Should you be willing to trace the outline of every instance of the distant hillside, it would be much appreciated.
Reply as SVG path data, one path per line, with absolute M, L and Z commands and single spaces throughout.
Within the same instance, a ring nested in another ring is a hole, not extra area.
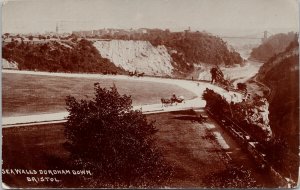
M 228 45 L 220 38 L 204 32 L 193 32 L 189 31 L 181 32 L 171 32 L 167 30 L 153 29 L 149 29 L 147 33 L 134 33 L 129 35 L 125 35 L 122 33 L 117 32 L 112 34 L 92 37 L 92 38 L 96 38 L 115 41 L 114 40 L 124 41 L 119 44 L 132 44 L 126 47 L 126 50 L 118 48 L 118 52 L 114 52 L 110 50 L 108 57 L 112 57 L 110 59 L 118 60 L 115 64 L 119 66 L 120 62 L 126 63 L 115 56 L 118 54 L 136 54 L 137 58 L 131 58 L 127 60 L 126 67 L 129 67 L 131 60 L 136 60 L 132 62 L 139 67 L 143 64 L 136 64 L 134 62 L 138 60 L 141 52 L 140 48 L 131 46 L 134 44 L 138 45 L 140 43 L 133 43 L 132 41 L 140 42 L 144 41 L 145 43 L 149 42 L 160 51 L 165 48 L 172 59 L 170 61 L 173 68 L 173 75 L 186 77 L 193 73 L 198 69 L 193 66 L 200 64 L 219 65 L 230 65 L 243 63 L 243 60 L 239 54 L 233 50 L 229 50 Z M 166 65 L 165 62 L 158 67 L 161 69 L 157 70 L 152 71 L 160 74 L 162 66 Z M 159 65 L 149 59 L 149 64 Z M 107 50 L 100 48 L 101 52 L 106 54 Z M 147 47 L 142 54 L 147 54 Z M 148 73 L 150 69 L 143 69 Z M 146 67 L 151 68 L 146 64 L 144 64 Z M 161 58 L 156 58 L 153 60 L 158 60 Z M 141 68 L 136 68 L 139 70 L 144 70 Z M 132 51 L 129 53 L 128 49 Z M 167 68 L 162 70 L 169 70 Z M 153 53 L 157 52 L 157 49 Z M 149 55 L 145 56 L 149 58 Z
M 102 73 L 106 71 L 109 72 L 123 72 L 123 69 L 117 67 L 113 64 L 107 59 L 102 57 L 94 46 L 88 41 L 83 39 L 79 41 L 46 41 L 42 43 L 22 42 L 21 43 L 16 41 L 9 43 L 2 48 L 3 52 L 3 58 L 9 62 L 13 62 L 17 63 L 20 70 L 36 70 L 40 71 L 61 72 L 83 72 Z
M 299 138 L 299 45 L 296 38 L 286 49 L 284 52 L 277 55 L 273 57 L 267 62 L 261 68 L 258 74 L 258 79 L 264 83 L 271 88 L 271 93 L 269 97 L 269 101 L 270 105 L 269 109 L 270 113 L 269 115 L 270 123 L 272 130 L 276 136 L 285 139 L 288 145 L 288 148 L 292 154 L 288 154 L 288 158 L 285 159 L 287 163 L 283 163 L 282 166 L 286 168 L 287 170 L 292 169 L 297 171 L 298 166 Z
M 264 63 L 260 69 L 258 74 L 258 78 L 263 81 L 268 82 L 269 80 L 270 75 L 274 75 L 274 67 L 275 69 L 275 74 L 276 72 L 276 67 L 278 70 L 278 67 L 286 64 L 284 60 L 291 57 L 296 56 L 299 54 L 298 49 L 298 43 L 297 39 L 294 39 L 293 41 L 289 43 L 289 44 L 284 51 L 273 56 L 265 63 Z
M 265 62 L 272 57 L 277 54 L 284 51 L 287 47 L 295 38 L 296 34 L 292 32 L 285 34 L 282 33 L 271 36 L 264 42 L 259 46 L 258 47 L 253 49 L 250 55 L 250 58 L 253 59 Z
M 237 52 L 229 50 L 226 43 L 220 38 L 209 34 L 204 32 L 193 32 L 189 31 L 183 32 L 173 32 L 156 29 L 155 31 L 150 31 L 147 33 L 140 33 L 128 36 L 120 35 L 117 34 L 104 36 L 106 38 L 112 39 L 135 40 L 141 40 L 148 41 L 155 46 L 162 45 L 166 46 L 169 50 L 173 50 L 177 54 L 171 55 L 174 60 L 178 63 L 183 64 L 196 64 L 202 62 L 212 64 L 224 64 L 228 65 L 235 64 L 240 64 L 243 60 Z
M 144 72 L 149 75 L 170 76 L 188 77 L 197 72 L 197 64 L 222 65 L 242 64 L 243 60 L 239 54 L 233 50 L 229 50 L 228 46 L 221 38 L 202 32 L 193 32 L 189 31 L 183 32 L 173 32 L 156 29 L 145 33 L 135 33 L 128 35 L 122 35 L 119 33 L 108 35 L 92 37 L 92 40 L 88 39 L 77 40 L 79 36 L 73 34 L 65 39 L 61 40 L 57 39 L 56 40 L 42 39 L 37 41 L 33 40 L 25 41 L 14 41 L 5 43 L 3 47 L 3 58 L 9 62 L 17 64 L 19 69 L 34 70 L 57 72 L 95 72 L 99 73 L 112 72 L 124 73 L 128 71 L 133 71 Z

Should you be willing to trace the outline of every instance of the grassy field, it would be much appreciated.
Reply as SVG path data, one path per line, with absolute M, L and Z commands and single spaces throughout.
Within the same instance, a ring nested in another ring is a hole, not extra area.
M 163 97 L 170 97 L 174 92 L 178 95 L 183 95 L 187 100 L 196 96 L 192 93 L 175 85 L 138 81 L 127 80 L 97 79 L 75 78 L 60 77 L 38 76 L 19 74 L 9 74 L 3 73 L 2 92 L 2 100 L 3 104 L 2 111 L 3 116 L 11 116 L 35 114 L 56 112 L 65 111 L 65 97 L 68 95 L 72 95 L 78 98 L 93 98 L 93 84 L 99 81 L 102 87 L 111 87 L 115 83 L 120 93 L 131 95 L 133 100 L 133 105 L 147 104 L 160 103 L 160 99 Z
M 197 123 L 192 123 L 189 119 L 190 115 L 175 113 L 167 113 L 163 114 L 155 114 L 147 116 L 149 120 L 156 120 L 156 126 L 159 130 L 156 135 L 157 139 L 157 143 L 170 164 L 174 167 L 175 173 L 170 183 L 165 185 L 175 187 L 205 187 L 204 177 L 208 175 L 226 168 L 226 160 L 224 157 L 224 153 L 214 139 L 209 138 L 209 134 L 205 127 Z M 57 169 L 68 168 L 63 162 L 67 162 L 68 152 L 64 149 L 63 144 L 65 140 L 63 133 L 64 128 L 63 124 L 55 124 L 51 125 L 45 125 L 25 127 L 9 128 L 3 129 L 3 169 L 15 168 L 26 169 L 50 169 L 59 168 Z M 32 187 L 42 187 L 46 186 L 57 187 L 74 187 L 75 178 L 59 176 L 61 183 L 28 183 L 23 175 L 19 176 L 3 175 L 3 179 L 6 184 L 15 186 Z
M 220 131 L 216 128 L 206 127 L 211 121 L 203 123 L 192 122 L 195 115 L 186 111 L 184 112 L 176 112 L 148 115 L 147 119 L 156 121 L 155 125 L 159 131 L 156 133 L 157 145 L 162 151 L 163 155 L 171 166 L 174 168 L 174 174 L 170 181 L 164 186 L 171 187 L 208 187 L 212 186 L 206 177 L 225 172 L 234 164 L 241 165 L 251 170 L 255 167 L 250 162 L 246 154 L 242 152 L 236 143 L 221 131 L 222 135 L 230 146 L 230 150 L 224 150 L 213 135 L 214 131 Z M 65 139 L 63 134 L 64 128 L 63 124 L 44 125 L 10 128 L 3 128 L 3 169 L 10 169 L 18 168 L 23 169 L 33 169 L 37 170 L 42 169 L 72 169 L 67 166 L 68 153 L 63 146 Z M 56 183 L 27 183 L 24 175 L 3 175 L 3 180 L 6 184 L 17 187 L 78 187 L 76 177 L 62 176 L 56 177 L 62 182 Z M 254 173 L 257 180 L 262 179 L 261 185 L 267 177 L 263 175 Z M 232 160 L 228 160 L 226 153 L 230 152 Z
M 207 176 L 226 170 L 228 166 L 228 160 L 225 155 L 225 153 L 204 124 L 201 124 L 197 122 L 192 122 L 192 119 L 196 116 L 186 111 L 184 112 L 175 112 L 159 114 L 154 114 L 147 117 L 151 120 L 156 120 L 156 125 L 161 126 L 157 135 L 157 143 L 163 152 L 164 155 L 169 162 L 174 168 L 174 175 L 169 186 L 178 188 L 183 187 L 210 187 L 205 180 Z

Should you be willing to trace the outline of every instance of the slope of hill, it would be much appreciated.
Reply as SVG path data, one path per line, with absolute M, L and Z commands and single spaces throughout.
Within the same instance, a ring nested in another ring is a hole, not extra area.
M 284 52 L 273 57 L 261 67 L 257 78 L 271 88 L 271 93 L 268 98 L 270 103 L 269 112 L 270 125 L 274 133 L 275 137 L 283 139 L 287 142 L 287 148 L 291 154 L 284 158 L 284 163 L 280 164 L 287 170 L 292 170 L 297 173 L 299 164 L 298 154 L 299 152 L 299 45 L 296 38 L 288 47 Z
M 23 42 L 19 42 L 15 41 L 9 43 L 2 48 L 3 52 L 3 58 L 9 62 L 13 62 L 17 63 L 19 69 L 24 70 L 36 70 L 40 71 L 61 72 L 86 72 L 101 73 L 105 71 L 112 72 L 122 72 L 123 70 L 117 67 L 113 64 L 107 59 L 102 57 L 101 56 L 91 42 L 83 39 L 79 41 L 68 41 L 64 42 L 60 41 L 46 41 L 42 43 Z
M 288 136 L 291 135 L 298 135 L 299 121 L 299 46 L 297 41 L 292 43 L 286 50 L 285 52 L 281 53 L 274 57 L 273 57 L 266 63 L 262 66 L 258 74 L 258 79 L 270 87 L 272 91 L 269 98 L 270 104 L 270 121 L 274 129 L 275 133 Z
M 165 46 L 160 46 L 154 47 L 150 42 L 146 41 L 135 41 L 129 40 L 131 41 L 121 40 L 113 40 L 109 41 L 97 41 L 93 44 L 97 49 L 101 55 L 103 57 L 108 59 L 117 66 L 123 68 L 124 70 L 134 72 L 134 71 L 143 72 L 149 75 L 167 75 L 172 76 L 173 68 L 171 62 L 172 60 Z
M 292 32 L 285 34 L 281 33 L 279 34 L 273 35 L 270 37 L 259 46 L 258 47 L 253 49 L 250 56 L 251 59 L 259 60 L 260 61 L 265 62 L 273 56 L 281 52 L 284 52 L 285 50 L 291 42 L 295 39 L 296 35 L 294 32 Z

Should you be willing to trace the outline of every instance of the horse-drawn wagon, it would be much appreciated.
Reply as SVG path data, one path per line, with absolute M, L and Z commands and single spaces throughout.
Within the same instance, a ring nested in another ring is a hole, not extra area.
M 176 96 L 174 93 L 170 99 L 166 98 L 161 98 L 162 107 L 167 106 L 173 105 L 175 102 L 176 106 L 178 103 L 183 103 L 183 102 L 185 103 L 184 99 L 185 100 L 183 96 L 176 97 Z

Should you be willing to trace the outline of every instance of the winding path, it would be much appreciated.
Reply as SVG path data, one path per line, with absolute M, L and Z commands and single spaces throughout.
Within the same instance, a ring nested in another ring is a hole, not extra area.
M 190 109 L 201 109 L 205 107 L 206 103 L 202 98 L 203 91 L 207 88 L 211 89 L 222 95 L 229 101 L 238 102 L 242 100 L 242 95 L 238 93 L 234 92 L 229 92 L 219 87 L 206 82 L 201 82 L 184 80 L 174 79 L 161 78 L 149 77 L 131 77 L 123 75 L 111 75 L 89 74 L 58 73 L 40 72 L 28 71 L 6 70 L 2 70 L 2 73 L 12 73 L 32 75 L 49 76 L 54 76 L 76 78 L 82 78 L 105 79 L 122 79 L 140 81 L 154 82 L 168 84 L 174 84 L 189 91 L 194 93 L 197 97 L 191 100 L 187 100 L 183 103 L 176 105 L 166 107 L 162 107 L 162 104 L 157 104 L 134 106 L 133 109 L 141 109 L 144 114 L 175 111 Z M 40 123 L 48 123 L 63 122 L 68 115 L 68 112 L 57 112 L 59 113 L 42 114 L 36 115 L 20 116 L 6 117 L 2 117 L 2 127 L 14 127 L 19 126 L 30 125 Z M 236 96 L 233 95 L 236 94 Z

